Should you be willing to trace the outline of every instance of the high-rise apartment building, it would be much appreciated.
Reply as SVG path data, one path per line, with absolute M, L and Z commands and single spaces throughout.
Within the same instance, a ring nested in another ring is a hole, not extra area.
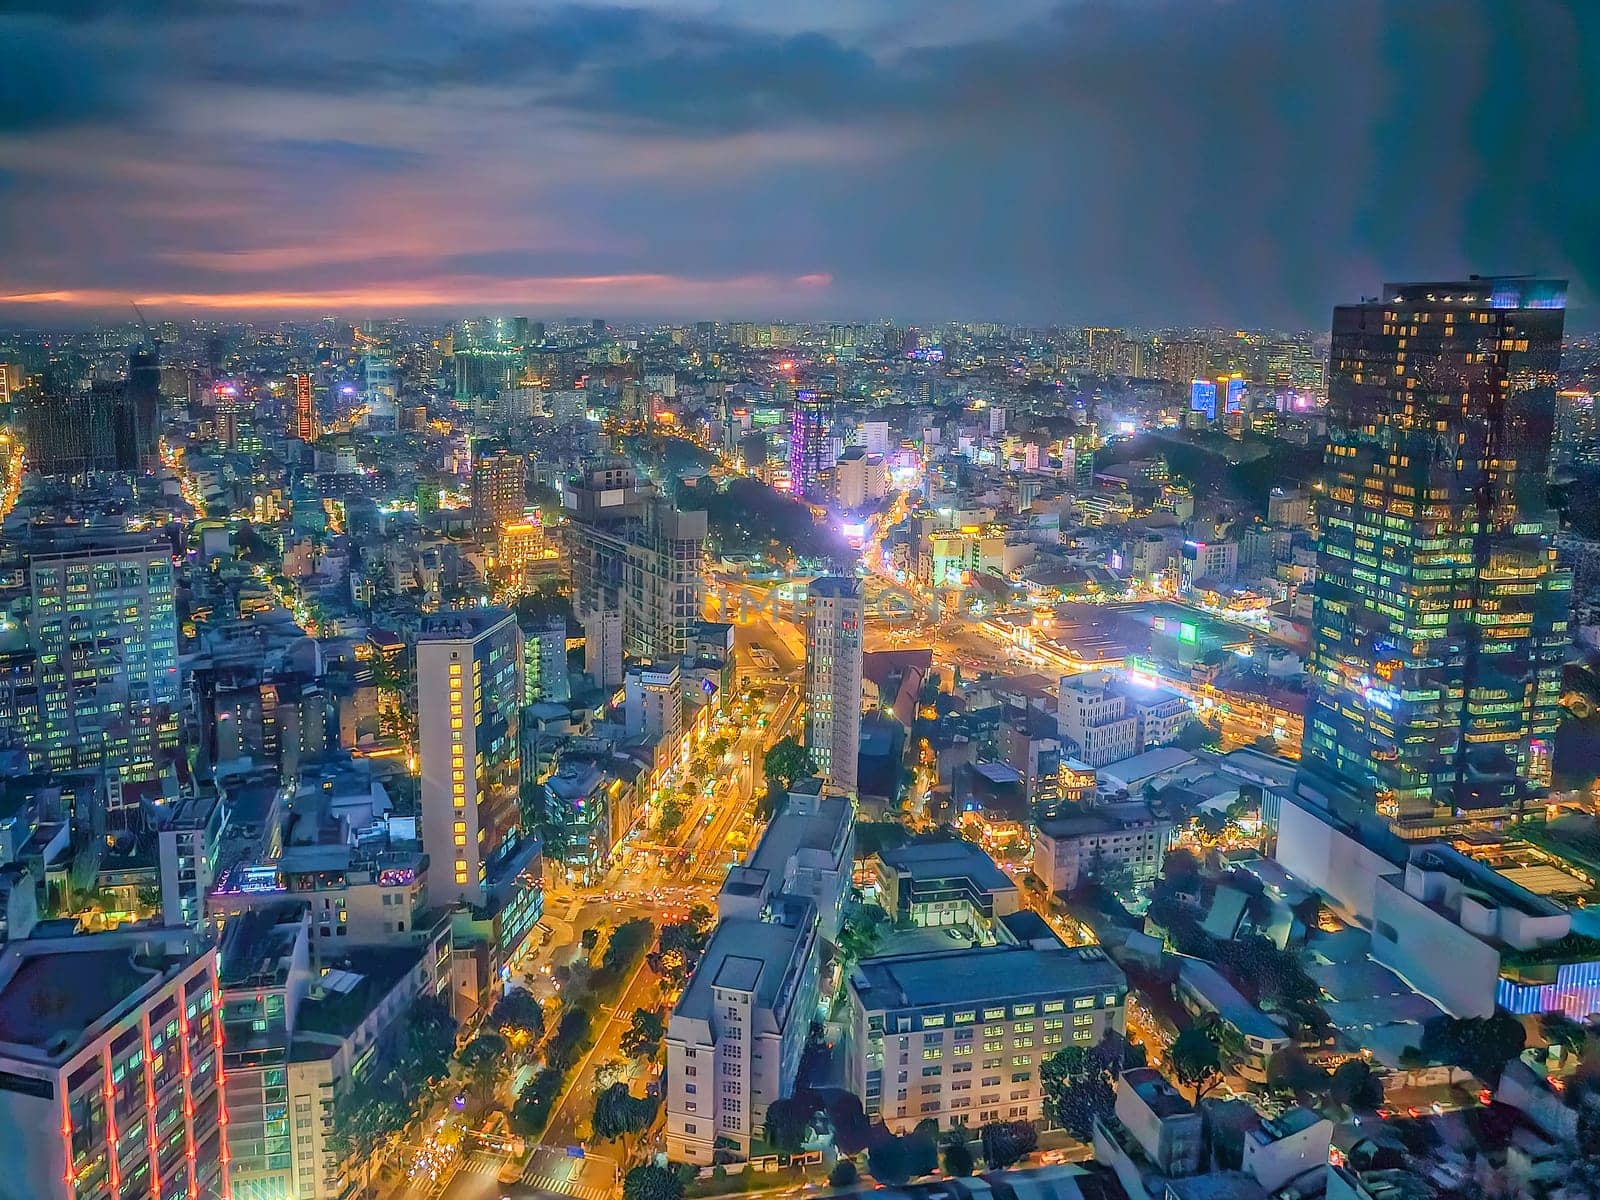
M 524 648 L 524 694 L 526 703 L 566 703 L 571 697 L 567 658 L 567 626 L 564 618 L 554 617 L 541 626 L 523 628 Z
M 312 377 L 307 373 L 299 373 L 294 376 L 295 396 L 295 436 L 300 440 L 306 442 L 315 441 L 318 435 L 317 418 L 313 402 Z
M 127 378 L 120 380 L 96 380 L 81 390 L 46 381 L 21 393 L 17 399 L 25 432 L 29 469 L 41 475 L 74 475 L 91 471 L 136 473 L 153 469 L 158 460 L 160 367 L 156 348 L 134 347 L 130 352 Z
M 478 454 L 473 461 L 471 488 L 472 505 L 481 522 L 497 530 L 522 519 L 526 506 L 526 462 L 523 456 L 511 452 L 502 446 Z
M 220 1089 L 217 954 L 208 940 L 190 930 L 154 928 L 8 942 L 0 953 L 0 1139 L 7 1193 L 36 1200 L 85 1200 L 91 1196 L 154 1200 L 230 1196 L 222 1134 L 227 1117 Z
M 1546 491 L 1564 316 L 1564 282 L 1526 278 L 1477 278 L 1456 282 L 1386 284 L 1379 299 L 1334 310 L 1324 491 L 1317 503 L 1320 528 L 1304 761 L 1320 791 L 1352 794 L 1408 836 L 1425 836 L 1514 814 L 1532 787 L 1548 782 L 1568 621 L 1570 576 L 1556 566 Z
M 814 770 L 835 790 L 852 794 L 856 791 L 861 725 L 863 651 L 862 643 L 863 603 L 859 582 L 848 577 L 825 577 L 814 580 L 808 591 L 806 617 L 806 745 L 811 751 Z
M 621 652 L 634 659 L 664 659 L 681 657 L 702 614 L 705 587 L 702 560 L 708 520 L 704 511 L 680 511 L 650 483 L 639 480 L 630 465 L 593 466 L 562 489 L 576 609 L 588 636 L 601 636 L 610 647 L 610 635 L 620 623 Z M 613 686 L 620 681 L 621 661 L 605 653 L 596 664 L 605 666 L 603 686 Z
M 31 599 L 30 634 L 38 665 L 39 739 L 29 747 L 38 769 L 63 770 L 104 766 L 123 781 L 151 778 L 177 749 L 177 706 L 179 691 L 173 565 L 169 547 L 142 535 L 81 533 L 62 529 L 60 537 L 41 536 L 29 556 L 27 570 Z
M 792 495 L 810 500 L 821 497 L 821 478 L 825 464 L 830 461 L 828 426 L 831 405 L 825 393 L 803 388 L 795 393 L 789 445 L 789 464 Z
M 422 839 L 430 858 L 430 887 L 435 901 L 485 903 L 492 864 L 516 844 L 521 833 L 519 715 L 523 701 L 522 638 L 514 614 L 498 609 L 468 609 L 439 614 L 425 620 L 416 645 Z

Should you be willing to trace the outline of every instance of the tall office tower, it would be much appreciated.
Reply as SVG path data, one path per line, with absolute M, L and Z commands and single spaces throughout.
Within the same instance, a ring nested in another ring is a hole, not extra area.
M 576 610 L 589 638 L 610 631 L 613 613 L 620 622 L 620 651 L 630 657 L 645 660 L 678 658 L 685 652 L 693 627 L 701 621 L 704 598 L 703 549 L 708 525 L 705 511 L 680 511 L 650 483 L 640 481 L 630 465 L 613 464 L 592 467 L 563 487 L 563 505 L 569 518 L 566 527 Z M 611 657 L 605 655 L 608 688 L 621 680 L 610 681 Z
M 565 619 L 557 616 L 540 626 L 524 629 L 524 696 L 526 704 L 547 703 L 566 703 L 571 696 L 567 662 L 567 625 Z
M 862 638 L 863 602 L 859 583 L 851 577 L 825 577 L 814 580 L 808 589 L 806 621 L 806 744 L 811 751 L 815 771 L 837 790 L 853 794 L 857 788 L 857 763 L 860 745 L 863 654 Z
M 216 987 L 217 954 L 207 938 L 186 929 L 155 928 L 10 941 L 0 953 L 0 1142 L 7 1195 L 34 1198 L 116 1197 L 122 1200 L 229 1197 L 222 1132 L 227 1120 L 218 1061 L 221 1038 Z
M 526 462 L 522 455 L 512 453 L 502 446 L 478 452 L 473 461 L 471 488 L 472 505 L 482 523 L 498 530 L 521 519 L 526 508 Z
M 130 348 L 127 378 L 123 385 L 123 406 L 127 445 L 125 451 L 119 442 L 119 459 L 125 458 L 133 465 L 119 468 L 146 471 L 157 468 L 160 427 L 160 387 L 161 373 L 159 357 L 160 342 L 152 341 L 146 344 Z
M 305 442 L 314 442 L 318 435 L 317 419 L 313 401 L 312 378 L 309 373 L 299 373 L 294 376 L 295 396 L 295 437 Z
M 497 609 L 463 609 L 426 617 L 416 643 L 416 660 L 423 844 L 431 860 L 430 889 L 435 899 L 483 906 L 491 889 L 490 875 L 499 861 L 517 845 L 521 835 L 519 715 L 523 700 L 522 637 L 513 613 Z
M 1375 808 L 1401 835 L 1427 836 L 1515 814 L 1533 787 L 1547 783 L 1568 625 L 1570 574 L 1556 567 L 1546 490 L 1563 326 L 1564 282 L 1520 278 L 1476 278 L 1459 282 L 1386 284 L 1379 299 L 1334 310 L 1329 378 L 1328 437 L 1313 606 L 1312 685 L 1303 754 L 1312 787 Z
M 832 461 L 828 456 L 829 443 L 828 428 L 830 405 L 826 394 L 810 389 L 800 389 L 795 392 L 789 447 L 789 463 L 792 494 L 805 499 L 822 499 L 821 477 L 824 466 Z
M 455 383 L 454 398 L 458 403 L 474 405 L 495 401 L 501 392 L 515 386 L 522 358 L 517 352 L 501 347 L 468 347 L 456 349 L 452 357 Z
M 42 737 L 29 751 L 38 769 L 63 770 L 105 766 L 113 781 L 151 779 L 176 752 L 179 684 L 173 566 L 169 547 L 136 534 L 83 535 L 64 529 L 58 538 L 40 534 L 28 554 L 28 578 L 32 605 L 28 620 L 31 638 L 40 668 L 38 696 Z

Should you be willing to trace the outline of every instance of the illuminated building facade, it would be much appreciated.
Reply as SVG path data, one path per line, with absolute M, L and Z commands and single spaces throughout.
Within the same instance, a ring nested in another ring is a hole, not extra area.
M 813 580 L 807 593 L 805 658 L 806 744 L 811 753 L 813 770 L 835 790 L 853 795 L 857 789 L 861 726 L 863 651 L 862 644 L 863 602 L 859 583 L 851 577 L 826 577 Z
M 501 447 L 478 454 L 474 459 L 471 486 L 472 506 L 484 523 L 497 530 L 522 519 L 526 505 L 526 460 L 521 456 Z
M 436 902 L 461 901 L 476 905 L 486 902 L 492 863 L 516 843 L 520 834 L 520 776 L 519 715 L 523 700 L 522 637 L 513 614 L 498 609 L 469 609 L 428 617 L 417 640 L 416 654 L 423 844 L 430 857 L 431 892 Z
M 99 1197 L 180 1200 L 231 1196 L 222 1127 L 227 1123 L 218 1070 L 222 1031 L 217 1019 L 217 952 L 206 939 L 189 930 L 141 929 L 9 942 L 0 956 L 0 1152 L 4 1156 L 7 1193 L 36 1200 L 88 1200 Z
M 1320 524 L 1304 760 L 1320 789 L 1374 807 L 1403 835 L 1422 837 L 1515 814 L 1533 787 L 1547 783 L 1568 625 L 1570 574 L 1557 568 L 1546 492 L 1563 326 L 1565 284 L 1559 281 L 1495 278 L 1450 283 L 1386 284 L 1379 299 L 1334 310 L 1324 494 L 1317 502 Z
M 682 657 L 701 620 L 705 591 L 703 556 L 708 519 L 704 510 L 680 511 L 651 484 L 641 482 L 629 465 L 593 466 L 563 488 L 567 550 L 571 566 L 575 608 L 588 636 L 607 647 L 604 670 L 596 677 L 609 687 L 621 682 L 621 655 L 647 660 Z
M 308 373 L 300 373 L 294 376 L 295 394 L 295 435 L 299 440 L 307 442 L 315 441 L 318 435 L 317 419 L 313 402 L 312 379 Z
M 123 780 L 148 779 L 176 752 L 179 683 L 173 563 L 167 546 L 138 535 L 110 535 L 79 541 L 70 536 L 59 552 L 42 549 L 30 557 L 28 572 L 32 605 L 28 621 L 38 665 L 39 738 L 29 747 L 39 769 L 66 770 L 103 766 Z
M 813 390 L 801 389 L 795 393 L 789 448 L 791 490 L 794 495 L 808 499 L 822 498 L 821 476 L 828 457 L 828 424 L 830 407 L 826 395 Z

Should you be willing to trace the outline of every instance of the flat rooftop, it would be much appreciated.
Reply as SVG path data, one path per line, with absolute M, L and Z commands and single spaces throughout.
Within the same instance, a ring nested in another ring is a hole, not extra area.
M 914 880 L 933 880 L 964 876 L 985 891 L 1014 890 L 1016 885 L 980 847 L 964 841 L 909 844 L 884 851 L 879 855 L 882 861 L 897 871 L 906 873 Z
M 998 945 L 865 960 L 858 964 L 849 983 L 868 1009 L 891 1009 L 951 1006 L 1049 994 L 1120 988 L 1126 985 L 1125 974 L 1097 947 L 1037 949 L 1028 945 Z
M 712 1011 L 713 987 L 730 987 L 754 991 L 754 1006 L 770 1009 L 777 1000 L 787 968 L 804 933 L 804 920 L 790 924 L 735 917 L 718 922 L 700 962 L 672 1015 L 710 1022 Z
M 143 989 L 159 984 L 176 968 L 192 960 L 193 955 L 174 949 L 165 936 L 137 936 L 120 932 L 11 943 L 0 962 L 0 1042 L 57 1054 L 58 1047 L 73 1048 L 90 1028 L 107 1017 Z

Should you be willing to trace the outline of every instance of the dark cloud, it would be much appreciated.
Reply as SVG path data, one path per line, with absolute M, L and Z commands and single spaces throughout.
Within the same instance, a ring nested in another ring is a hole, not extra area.
M 0 130 L 22 138 L 0 161 L 15 182 L 0 198 L 0 234 L 49 191 L 69 240 L 93 200 L 91 252 L 19 250 L 9 266 L 33 285 L 92 286 L 98 273 L 167 288 L 315 287 L 332 280 L 383 283 L 431 273 L 488 276 L 660 273 L 704 278 L 831 274 L 832 287 L 772 300 L 795 311 L 1157 323 L 1325 324 L 1328 307 L 1398 275 L 1527 269 L 1570 272 L 1582 298 L 1600 282 L 1600 233 L 1589 198 L 1600 184 L 1600 6 L 1580 0 L 1297 0 L 1069 0 L 1046 10 L 1019 5 L 1003 25 L 955 18 L 960 9 L 897 1 L 808 5 L 804 17 L 760 3 L 696 8 L 479 3 L 148 0 L 144 6 L 73 0 L 65 5 L 0 6 L 0 32 L 31 38 L 0 83 Z M 32 167 L 27 154 L 95 133 L 144 149 L 146 161 L 122 165 L 98 143 L 65 175 Z M 161 196 L 180 195 L 200 216 L 166 215 Z M 395 243 L 350 251 L 376 228 Z

